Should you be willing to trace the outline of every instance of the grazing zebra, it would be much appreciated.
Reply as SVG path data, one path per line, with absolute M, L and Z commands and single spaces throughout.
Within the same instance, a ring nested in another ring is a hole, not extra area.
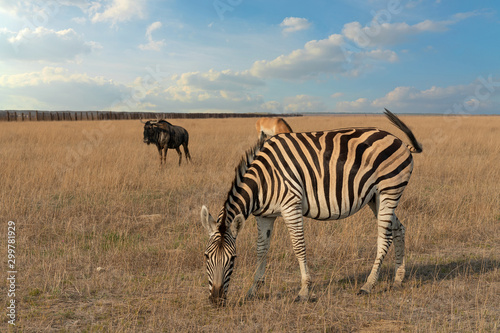
M 259 133 L 259 138 L 262 136 L 268 138 L 274 135 L 284 133 L 289 133 L 293 132 L 291 128 L 287 122 L 282 118 L 275 117 L 273 118 L 264 117 L 257 120 L 256 125 L 256 129 Z
M 369 277 L 358 293 L 369 293 L 378 278 L 381 265 L 391 243 L 395 243 L 395 287 L 400 287 L 405 274 L 404 243 L 405 228 L 394 213 L 396 207 L 412 173 L 413 161 L 411 153 L 419 153 L 423 150 L 411 131 L 397 116 L 386 110 L 385 115 L 411 140 L 410 146 L 388 132 L 375 128 L 350 128 L 321 132 L 279 134 L 265 141 L 261 139 L 256 146 L 249 150 L 236 169 L 236 175 L 221 211 L 216 222 L 204 205 L 201 210 L 201 222 L 209 234 L 209 242 L 205 252 L 210 291 L 210 300 L 217 304 L 224 304 L 236 254 L 235 240 L 250 213 L 256 216 L 258 232 L 257 247 L 258 264 L 253 284 L 247 294 L 247 298 L 252 298 L 263 281 L 266 264 L 266 257 L 276 216 L 282 215 L 290 234 L 293 248 L 299 263 L 301 275 L 301 289 L 296 300 L 307 300 L 310 296 L 311 280 L 306 262 L 306 251 L 303 227 L 303 215 L 318 220 L 338 220 L 354 214 L 367 204 L 373 211 L 378 221 L 377 255 Z

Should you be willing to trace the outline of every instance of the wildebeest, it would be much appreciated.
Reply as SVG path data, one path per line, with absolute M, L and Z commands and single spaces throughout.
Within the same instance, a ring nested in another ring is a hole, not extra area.
M 268 138 L 277 134 L 285 133 L 289 133 L 293 132 L 291 128 L 287 122 L 282 118 L 277 117 L 273 118 L 264 117 L 259 119 L 256 123 L 256 128 L 259 133 L 259 137 L 263 135 Z
M 182 145 L 184 150 L 186 161 L 191 160 L 191 158 L 188 147 L 189 135 L 187 131 L 182 127 L 173 125 L 165 120 L 161 119 L 162 120 L 151 120 L 146 122 L 140 121 L 145 124 L 144 126 L 144 143 L 151 144 L 151 143 L 156 144 L 160 157 L 160 165 L 166 163 L 167 149 L 176 149 L 179 156 L 179 165 L 181 165 L 182 158 L 182 154 L 179 147 Z

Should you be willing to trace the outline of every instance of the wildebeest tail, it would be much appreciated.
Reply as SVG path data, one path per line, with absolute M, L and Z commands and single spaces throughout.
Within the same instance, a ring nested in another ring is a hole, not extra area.
M 397 116 L 385 108 L 385 114 L 392 123 L 401 130 L 405 133 L 411 142 L 411 145 L 408 145 L 408 149 L 409 149 L 411 153 L 421 153 L 423 150 L 421 145 L 417 140 L 412 132 L 404 122 L 400 120 Z

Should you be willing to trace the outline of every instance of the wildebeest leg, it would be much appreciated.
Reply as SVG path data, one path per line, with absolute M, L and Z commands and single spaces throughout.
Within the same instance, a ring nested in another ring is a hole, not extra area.
M 189 160 L 191 160 L 191 158 L 187 143 L 184 143 L 183 146 L 184 151 L 186 160 L 187 162 L 189 157 Z
M 179 167 L 181 164 L 182 158 L 182 154 L 179 147 L 175 148 L 179 156 Z
M 163 162 L 166 166 L 166 160 L 168 149 L 169 148 L 165 147 L 164 148 Z
M 162 148 L 159 146 L 157 146 L 158 151 L 160 160 L 160 165 L 161 165 L 163 161 L 162 158 Z

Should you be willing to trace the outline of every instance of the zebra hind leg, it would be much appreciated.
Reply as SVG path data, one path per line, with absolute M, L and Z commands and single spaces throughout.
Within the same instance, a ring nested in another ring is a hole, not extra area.
M 393 226 L 393 239 L 395 250 L 395 278 L 393 287 L 396 289 L 400 289 L 402 286 L 402 282 L 404 278 L 405 274 L 405 228 L 403 224 L 399 220 L 395 215 L 394 218 L 396 223 Z
M 396 219 L 394 212 L 394 204 L 390 197 L 382 197 L 379 195 L 372 200 L 369 204 L 370 207 L 376 215 L 378 222 L 377 255 L 371 271 L 366 282 L 359 291 L 358 294 L 369 294 L 377 281 L 379 276 L 381 266 L 384 259 L 393 240 L 393 226 Z
M 255 297 L 258 290 L 264 283 L 264 276 L 266 268 L 267 262 L 267 254 L 270 246 L 270 242 L 274 225 L 275 217 L 270 218 L 268 217 L 256 217 L 257 223 L 258 232 L 257 245 L 257 261 L 258 263 L 254 278 L 254 281 L 248 292 L 247 291 L 246 299 L 251 299 Z

